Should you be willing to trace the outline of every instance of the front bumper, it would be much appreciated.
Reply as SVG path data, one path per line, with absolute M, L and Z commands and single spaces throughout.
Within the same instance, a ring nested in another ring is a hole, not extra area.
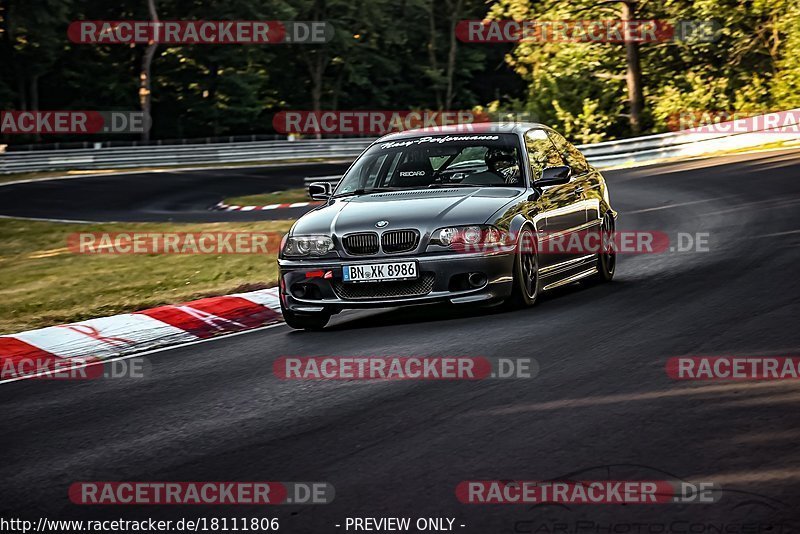
M 506 297 L 512 292 L 514 252 L 497 253 L 461 253 L 409 256 L 375 257 L 367 259 L 279 260 L 281 302 L 284 308 L 297 312 L 324 312 L 335 313 L 344 309 L 392 307 L 440 302 L 465 303 L 486 301 Z M 342 294 L 352 292 L 343 290 L 342 265 L 352 265 L 413 260 L 418 261 L 418 275 L 428 281 L 432 278 L 429 291 L 419 294 L 387 296 L 397 292 L 397 282 L 370 282 L 355 284 L 374 286 L 371 288 L 358 288 L 370 292 L 373 288 L 376 296 L 349 298 Z M 477 278 L 484 282 L 477 287 L 469 285 L 468 276 L 471 272 L 481 274 L 485 279 Z M 319 270 L 326 274 L 330 272 L 329 278 L 319 277 Z M 315 273 L 314 277 L 308 278 L 306 273 Z

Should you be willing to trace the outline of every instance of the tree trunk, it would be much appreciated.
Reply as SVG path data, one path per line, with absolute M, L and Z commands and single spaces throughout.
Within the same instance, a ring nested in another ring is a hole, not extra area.
M 641 131 L 641 116 L 644 105 L 639 47 L 638 42 L 629 40 L 626 45 L 627 72 L 626 77 L 630 110 L 630 114 L 629 118 L 631 130 L 634 135 L 638 135 Z M 623 1 L 622 6 L 622 20 L 634 20 L 634 2 Z
M 39 82 L 40 74 L 33 74 L 30 79 L 30 111 L 39 111 Z M 37 132 L 35 135 L 35 141 L 40 143 L 41 139 L 41 134 Z
M 443 106 L 441 90 L 438 84 L 438 79 L 439 69 L 437 57 L 436 31 L 435 10 L 436 0 L 430 0 L 429 7 L 429 34 L 430 32 L 429 42 L 427 47 L 431 71 L 434 75 L 432 82 L 437 108 L 438 110 L 442 110 Z
M 158 44 L 154 41 L 150 41 L 145 51 L 142 63 L 142 69 L 140 77 L 140 86 L 139 93 L 141 110 L 145 116 L 145 124 L 152 127 L 151 108 L 151 86 L 151 66 Z M 153 23 L 158 23 L 159 21 L 155 4 L 155 0 L 147 0 L 150 18 Z M 141 136 L 142 141 L 146 142 L 150 140 L 150 129 L 146 127 Z
M 331 109 L 335 111 L 338 110 L 339 99 L 341 92 L 341 88 L 345 70 L 342 66 L 337 75 L 336 79 L 334 83 L 332 94 Z
M 27 111 L 28 107 L 27 94 L 28 93 L 24 77 L 18 77 L 18 83 L 19 111 Z
M 313 111 L 317 112 L 321 111 L 321 105 L 323 89 L 323 77 L 326 66 L 323 61 L 321 54 L 316 54 L 314 60 L 313 65 L 310 66 L 310 72 L 312 83 L 312 105 Z
M 445 102 L 445 109 L 450 110 L 452 105 L 453 97 L 453 92 L 454 78 L 457 54 L 458 41 L 456 37 L 456 26 L 461 16 L 461 12 L 463 0 L 457 0 L 454 10 L 449 0 L 447 4 L 450 9 L 451 14 L 450 25 L 450 38 L 446 76 L 447 80 Z
M 39 81 L 40 75 L 36 74 L 31 76 L 30 81 L 30 111 L 39 111 Z
M 311 92 L 312 108 L 315 113 L 321 111 L 324 79 L 324 74 L 328 65 L 327 55 L 318 50 L 309 57 L 307 54 L 303 54 L 308 70 L 311 82 Z M 317 133 L 315 137 L 321 140 L 321 134 Z

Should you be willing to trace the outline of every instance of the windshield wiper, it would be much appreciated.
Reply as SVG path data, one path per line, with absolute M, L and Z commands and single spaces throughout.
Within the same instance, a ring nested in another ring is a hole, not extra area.
M 348 192 L 333 196 L 332 198 L 339 198 L 373 193 L 378 192 L 383 192 L 394 191 L 398 190 L 397 188 L 381 187 L 374 188 L 364 188 L 358 189 Z

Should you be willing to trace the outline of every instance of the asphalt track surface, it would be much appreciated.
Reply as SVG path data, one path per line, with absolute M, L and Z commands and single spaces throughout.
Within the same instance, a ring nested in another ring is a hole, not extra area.
M 601 286 L 574 285 L 553 293 L 529 310 L 510 312 L 441 306 L 342 313 L 322 332 L 295 332 L 284 325 L 149 355 L 149 378 L 63 382 L 32 380 L 1 385 L 0 505 L 4 517 L 92 518 L 279 517 L 283 533 L 343 532 L 346 517 L 456 517 L 456 531 L 480 533 L 797 532 L 800 527 L 800 385 L 795 381 L 690 383 L 672 381 L 663 370 L 668 357 L 683 355 L 797 355 L 800 350 L 798 261 L 800 257 L 800 151 L 743 155 L 606 173 L 622 229 L 709 233 L 709 252 L 671 252 L 620 257 L 615 282 Z M 257 507 L 135 506 L 78 507 L 69 503 L 66 490 L 73 481 L 229 480 L 328 481 L 336 487 L 336 500 L 330 505 Z M 454 491 L 459 481 L 481 479 L 673 479 L 718 482 L 725 490 L 721 502 L 708 504 L 526 506 L 459 504 Z M 322 355 L 531 357 L 539 361 L 540 375 L 530 380 L 345 382 L 280 381 L 271 372 L 276 357 Z
M 344 173 L 349 163 L 315 163 L 311 164 L 250 167 L 238 167 L 223 169 L 182 170 L 74 177 L 56 180 L 39 180 L 0 186 L 0 215 L 17 217 L 46 218 L 63 220 L 139 222 L 164 221 L 190 222 L 245 221 L 296 218 L 308 209 L 302 208 L 244 212 L 228 212 L 211 210 L 215 205 L 226 198 L 303 187 L 303 178 L 309 176 L 327 176 Z

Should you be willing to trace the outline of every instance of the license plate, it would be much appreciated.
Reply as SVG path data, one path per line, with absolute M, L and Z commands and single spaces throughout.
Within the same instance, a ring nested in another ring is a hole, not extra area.
M 347 265 L 343 266 L 343 282 L 375 282 L 395 280 L 407 280 L 418 278 L 417 263 L 413 261 L 400 262 L 372 264 Z

